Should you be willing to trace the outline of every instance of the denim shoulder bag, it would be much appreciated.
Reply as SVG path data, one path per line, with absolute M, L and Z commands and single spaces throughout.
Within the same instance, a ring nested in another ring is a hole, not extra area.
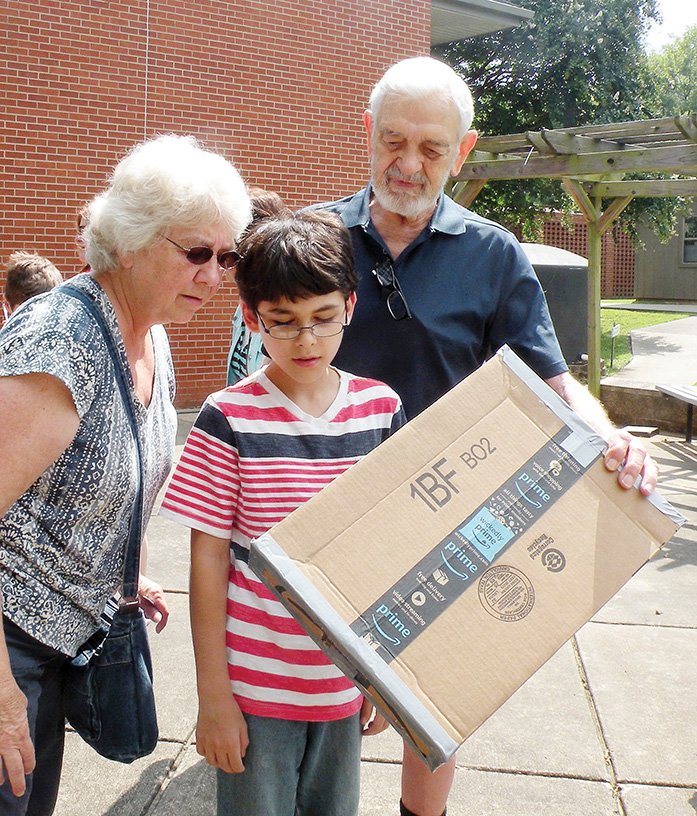
M 142 458 L 135 414 L 125 372 L 112 336 L 99 309 L 88 295 L 73 286 L 64 286 L 63 292 L 81 301 L 94 319 L 103 335 L 112 359 L 116 378 L 134 439 L 138 473 L 138 484 L 124 557 L 123 589 L 120 599 L 112 598 L 107 603 L 99 628 L 80 648 L 76 656 L 67 664 L 63 698 L 66 719 L 79 735 L 102 756 L 120 762 L 129 763 L 152 752 L 157 745 L 158 733 L 152 678 L 152 666 L 145 620 L 138 601 L 138 580 L 142 527 L 143 489 Z

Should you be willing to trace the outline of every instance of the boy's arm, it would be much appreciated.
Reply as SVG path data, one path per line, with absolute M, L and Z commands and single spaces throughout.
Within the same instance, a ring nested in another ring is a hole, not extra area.
M 228 672 L 226 645 L 226 610 L 230 556 L 229 541 L 192 529 L 191 535 L 190 608 L 191 621 L 196 667 L 199 708 L 196 737 L 198 751 L 211 765 L 229 773 L 238 773 L 244 770 L 243 760 L 248 744 L 246 723 L 232 693 Z

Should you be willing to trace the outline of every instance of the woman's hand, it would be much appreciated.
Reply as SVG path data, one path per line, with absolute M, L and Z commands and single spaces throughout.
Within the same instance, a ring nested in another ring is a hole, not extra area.
M 156 625 L 155 630 L 159 634 L 167 624 L 169 615 L 169 610 L 165 598 L 164 591 L 160 585 L 145 576 L 141 574 L 139 577 L 138 595 L 140 606 L 146 618 L 153 621 Z
M 0 784 L 8 780 L 15 796 L 22 796 L 26 789 L 26 775 L 32 772 L 35 766 L 35 754 L 30 735 L 27 717 L 27 699 L 12 677 L 0 683 Z

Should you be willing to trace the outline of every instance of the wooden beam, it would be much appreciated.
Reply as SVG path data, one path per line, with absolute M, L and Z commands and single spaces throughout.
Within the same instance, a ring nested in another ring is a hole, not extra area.
M 650 135 L 674 133 L 677 129 L 674 117 L 666 117 L 661 119 L 628 121 L 626 122 L 579 126 L 571 128 L 554 129 L 557 132 L 575 135 L 598 136 L 612 140 L 617 139 Z
M 574 200 L 588 222 L 597 222 L 601 215 L 601 213 L 592 201 L 579 181 L 573 179 L 565 178 L 562 181 L 562 185 L 566 191 Z
M 624 139 L 639 141 L 645 138 L 650 139 L 659 139 L 663 138 L 674 139 L 686 138 L 676 122 L 676 118 L 680 120 L 687 119 L 697 122 L 696 116 L 692 114 L 684 117 L 674 117 L 651 120 L 645 120 L 617 123 L 594 125 L 587 125 L 569 128 L 561 128 L 548 131 L 558 135 L 584 136 L 590 138 L 600 138 L 612 141 L 620 141 Z M 500 153 L 505 151 L 524 150 L 529 143 L 525 133 L 519 134 L 499 135 L 493 136 L 479 135 L 478 144 L 482 150 Z
M 510 159 L 515 160 L 519 158 L 521 154 L 509 153 L 496 153 L 488 151 L 474 149 L 470 154 L 468 158 L 473 162 L 488 161 L 494 161 L 504 159 Z
M 608 231 L 614 222 L 633 199 L 631 195 L 624 198 L 615 198 L 598 220 L 596 225 L 601 236 Z M 600 198 L 596 196 L 596 201 Z
M 676 125 L 684 137 L 692 141 L 697 142 L 697 117 L 689 115 L 683 115 L 675 118 Z
M 568 134 L 553 130 L 541 130 L 542 138 L 556 153 L 574 155 L 574 154 L 608 152 L 625 149 L 625 145 L 621 142 L 612 141 L 595 137 Z
M 528 148 L 529 144 L 525 134 L 511 134 L 513 135 L 491 136 L 479 136 L 477 140 L 477 148 L 485 152 L 498 153 L 503 153 Z
M 662 197 L 685 196 L 697 196 L 697 179 L 648 179 L 646 180 L 636 180 L 608 182 L 601 182 L 591 185 L 591 193 L 599 195 L 604 198 L 615 198 L 627 196 L 640 197 Z
M 622 141 L 626 146 L 639 145 L 649 146 L 655 144 L 666 144 L 670 142 L 684 142 L 686 137 L 676 126 L 673 132 L 659 133 L 653 133 L 634 136 L 623 137 Z
M 542 155 L 552 155 L 562 153 L 568 151 L 556 150 L 553 145 L 547 142 L 544 137 L 543 132 L 529 131 L 525 134 L 530 145 Z
M 486 184 L 486 180 L 479 180 L 473 181 L 472 180 L 465 182 L 456 182 L 452 188 L 452 199 L 465 208 L 469 208 Z
M 601 307 L 601 268 L 602 238 L 597 226 L 597 221 L 589 221 L 588 226 L 587 251 L 588 255 L 588 273 L 587 286 L 588 320 L 587 346 L 588 362 L 588 388 L 591 394 L 599 399 L 600 394 L 600 359 L 601 337 L 600 323 Z M 601 200 L 597 197 L 592 204 L 594 208 L 598 213 L 601 208 Z
M 671 146 L 585 154 L 569 156 L 531 156 L 526 159 L 504 159 L 488 162 L 466 162 L 456 179 L 462 181 L 472 179 L 492 179 L 556 178 L 567 176 L 580 176 L 611 172 L 663 172 L 681 174 L 697 174 L 697 144 Z

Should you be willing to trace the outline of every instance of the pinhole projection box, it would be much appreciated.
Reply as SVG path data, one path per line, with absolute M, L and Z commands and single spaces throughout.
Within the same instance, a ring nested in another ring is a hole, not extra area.
M 579 629 L 685 521 L 657 494 L 646 500 L 637 490 L 623 491 L 602 463 L 603 441 L 507 347 L 491 360 L 312 499 L 252 544 L 250 564 L 332 659 L 357 684 L 433 769 L 439 765 Z

